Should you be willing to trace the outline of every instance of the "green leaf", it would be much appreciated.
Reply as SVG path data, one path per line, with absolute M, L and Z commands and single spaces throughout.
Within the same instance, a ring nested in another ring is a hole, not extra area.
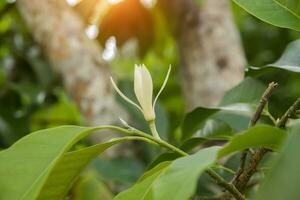
M 164 199 L 181 200 L 186 200 L 190 198 L 195 191 L 197 183 L 198 178 L 202 172 L 214 163 L 217 157 L 217 153 L 220 147 L 212 147 L 210 148 L 204 149 L 190 156 L 183 157 L 178 159 L 174 161 L 169 165 L 163 168 L 158 166 L 160 166 L 164 164 L 163 162 L 156 167 L 150 170 L 150 173 L 139 182 L 127 190 L 121 193 L 115 197 L 115 200 L 130 200 L 134 199 L 145 200 L 160 200 Z
M 222 141 L 225 140 L 229 140 L 234 134 L 234 132 L 232 128 L 226 123 L 220 120 L 214 119 L 210 119 L 208 120 L 207 120 L 203 128 L 196 132 L 193 136 L 193 137 L 183 142 L 183 143 L 180 148 L 181 149 L 187 152 L 191 151 L 194 148 L 207 142 L 214 140 L 218 140 Z
M 221 157 L 237 151 L 243 150 L 252 147 L 263 147 L 274 150 L 278 148 L 285 137 L 286 135 L 285 131 L 282 130 L 272 126 L 264 125 L 257 125 L 257 126 L 249 129 L 237 135 L 231 139 L 229 143 L 224 146 L 219 152 L 219 157 Z
M 258 103 L 262 95 L 266 88 L 266 86 L 261 82 L 255 79 L 250 77 L 246 77 L 243 81 L 233 88 L 226 92 L 220 103 L 221 106 L 230 105 L 230 104 L 239 103 L 249 103 L 253 104 Z
M 276 164 L 271 170 L 260 188 L 256 196 L 255 200 L 265 200 L 269 199 L 276 200 L 281 200 L 285 199 L 292 200 L 300 199 L 300 192 L 299 188 L 300 182 L 300 176 L 299 172 L 300 166 L 300 159 L 299 155 L 300 149 L 300 125 L 299 121 L 291 127 L 291 131 L 290 136 L 285 143 L 282 151 L 272 164 Z
M 253 105 L 242 103 L 238 103 L 236 104 L 228 105 L 219 107 L 211 108 L 199 107 L 192 111 L 186 115 L 183 121 L 181 130 L 182 132 L 182 136 L 181 140 L 184 141 L 190 138 L 198 131 L 204 128 L 208 119 L 212 118 L 216 120 L 220 120 L 228 124 L 233 128 L 237 128 L 235 124 L 237 122 L 238 127 L 242 123 L 235 118 L 239 118 L 240 121 L 244 117 L 250 118 L 255 109 L 257 105 Z M 264 116 L 269 116 L 269 112 L 265 110 L 262 114 Z M 247 125 L 249 120 L 247 120 L 245 125 Z
M 93 159 L 108 148 L 120 142 L 129 140 L 132 137 L 124 137 L 122 138 L 118 138 L 106 143 L 96 145 L 75 151 L 66 153 L 62 157 L 52 170 L 46 183 L 43 187 L 38 198 L 38 199 L 42 200 L 63 199 L 66 195 L 72 184 L 80 173 L 91 161 Z
M 182 127 L 182 140 L 185 140 L 189 138 L 198 130 L 202 128 L 203 128 L 205 121 L 211 116 L 217 112 L 221 110 L 217 108 L 210 108 L 198 107 L 186 115 L 183 122 Z
M 165 168 L 170 165 L 170 162 L 163 162 L 161 163 L 145 173 L 137 183 L 130 188 L 118 194 L 114 199 L 115 200 L 128 200 L 139 199 L 139 200 L 150 199 L 146 197 L 150 191 L 152 186 L 153 185 L 155 180 L 162 174 Z
M 141 163 L 136 159 L 129 156 L 117 156 L 119 157 L 108 159 L 103 158 L 98 158 L 93 161 L 92 163 L 93 167 L 95 167 L 105 181 L 114 181 L 121 184 L 128 185 L 133 183 L 137 181 L 139 177 L 143 174 L 143 170 L 144 170 L 142 163 Z
M 36 199 L 40 194 L 41 190 L 47 190 L 51 191 L 51 188 L 45 187 L 46 182 L 50 175 L 49 184 L 56 181 L 52 174 L 57 174 L 59 170 L 65 170 L 67 162 L 73 160 L 76 164 L 73 169 L 77 170 L 83 166 L 84 162 L 78 162 L 76 155 L 85 156 L 81 158 L 86 162 L 90 157 L 86 152 L 96 155 L 95 148 L 100 151 L 124 139 L 118 139 L 106 144 L 94 146 L 80 151 L 79 155 L 77 151 L 65 154 L 74 144 L 92 132 L 102 128 L 90 128 L 74 126 L 64 126 L 60 127 L 37 131 L 22 138 L 9 148 L 0 152 L 0 177 L 1 175 L 0 186 L 1 199 L 18 199 L 29 200 Z M 68 175 L 69 180 L 73 180 L 74 172 L 70 172 Z M 63 174 L 55 178 L 60 180 L 66 178 Z
M 300 60 L 299 56 L 300 48 L 300 40 L 296 40 L 296 41 L 290 43 L 285 50 L 280 58 L 275 63 L 268 65 L 271 67 L 279 68 L 285 70 L 293 72 L 300 73 Z
M 215 140 L 223 139 L 227 140 L 230 139 L 233 134 L 233 131 L 231 127 L 226 123 L 220 120 L 211 119 L 207 120 L 207 121 L 202 129 L 196 132 L 197 133 L 193 136 L 196 137 L 210 139 L 217 139 Z
M 31 130 L 39 130 L 47 128 L 60 126 L 66 124 L 73 125 L 80 124 L 81 119 L 80 118 L 80 114 L 75 104 L 72 102 L 65 100 L 62 99 L 58 102 L 45 108 L 40 109 L 36 112 L 35 112 L 31 118 Z
M 282 55 L 276 62 L 263 67 L 249 67 L 247 70 L 247 76 L 256 76 L 261 75 L 267 73 L 273 69 L 279 69 L 287 71 L 296 73 L 300 73 L 300 59 L 299 55 L 300 49 L 300 40 L 296 40 L 296 41 L 290 43 L 285 50 Z
M 274 0 L 285 9 L 292 13 L 293 14 L 299 19 L 300 19 L 300 6 L 299 8 L 300 1 L 298 0 Z
M 36 199 L 51 170 L 59 160 L 60 156 L 72 146 L 75 142 L 79 140 L 91 131 L 93 129 L 73 126 L 65 126 L 62 127 L 38 131 L 28 135 L 17 142 L 8 149 L 0 152 L 0 172 L 1 178 L 0 183 L 1 197 L 4 199 Z M 10 178 L 14 176 L 14 179 Z
M 241 7 L 251 14 L 260 19 L 275 26 L 281 27 L 284 28 L 288 28 L 300 31 L 300 22 L 299 18 L 288 10 L 283 7 L 274 0 L 232 0 L 236 3 Z

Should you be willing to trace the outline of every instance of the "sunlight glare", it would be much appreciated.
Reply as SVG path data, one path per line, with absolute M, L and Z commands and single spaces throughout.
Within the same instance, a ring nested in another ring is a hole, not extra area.
M 111 37 L 106 41 L 105 48 L 103 51 L 102 55 L 103 59 L 107 61 L 111 60 L 115 57 L 117 52 L 116 39 L 113 35 L 112 37 Z
M 124 0 L 108 0 L 106 1 L 110 4 L 116 4 L 122 2 Z
M 97 38 L 98 34 L 99 34 L 99 30 L 97 25 L 95 24 L 90 24 L 92 25 L 88 25 L 85 30 L 85 32 L 88 38 L 93 39 Z
M 153 8 L 155 6 L 156 2 L 156 0 L 140 0 L 143 5 L 148 8 Z
M 74 6 L 78 4 L 78 2 L 79 4 L 81 0 L 66 0 L 67 2 L 70 6 Z

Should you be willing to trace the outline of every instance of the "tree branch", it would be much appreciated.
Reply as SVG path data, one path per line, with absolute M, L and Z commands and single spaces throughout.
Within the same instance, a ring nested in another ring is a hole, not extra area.
M 249 167 L 243 172 L 237 181 L 235 185 L 238 190 L 242 193 L 243 193 L 246 188 L 247 184 L 252 176 L 257 170 L 257 168 L 260 162 L 268 151 L 267 149 L 263 148 L 259 148 L 252 156 Z M 288 119 L 294 114 L 300 105 L 300 98 L 298 98 L 295 102 L 286 112 L 278 121 L 276 124 L 276 127 L 280 128 L 284 128 Z
M 206 171 L 215 181 L 218 185 L 224 188 L 229 192 L 230 192 L 233 197 L 238 200 L 246 200 L 246 199 L 239 191 L 234 185 L 229 183 L 225 180 L 218 174 L 212 170 L 210 169 Z
M 258 106 L 256 110 L 252 116 L 249 123 L 249 127 L 251 127 L 255 126 L 257 122 L 260 118 L 263 111 L 267 103 L 269 98 L 270 98 L 274 91 L 278 86 L 278 84 L 273 82 L 271 83 L 270 83 L 268 87 L 263 94 L 261 98 Z M 232 181 L 235 184 L 237 184 L 237 182 L 242 174 L 243 174 L 245 167 L 246 160 L 248 152 L 248 150 L 245 150 L 242 152 L 240 165 L 235 176 Z
M 300 106 L 300 98 L 298 98 L 294 103 L 286 112 L 278 121 L 276 125 L 277 127 L 284 128 L 289 118 L 291 118 L 295 113 L 296 115 L 297 110 Z

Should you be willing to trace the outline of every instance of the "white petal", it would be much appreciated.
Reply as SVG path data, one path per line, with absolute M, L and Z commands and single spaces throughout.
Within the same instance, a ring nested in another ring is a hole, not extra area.
M 144 100 L 143 93 L 143 85 L 142 81 L 141 66 L 139 65 L 135 65 L 134 78 L 134 91 L 137 98 L 141 106 L 141 102 L 145 101 Z
M 142 73 L 143 87 L 144 91 L 143 89 L 145 103 L 147 106 L 151 106 L 152 107 L 153 88 L 153 84 L 151 75 L 150 73 L 145 66 L 144 64 L 141 69 Z

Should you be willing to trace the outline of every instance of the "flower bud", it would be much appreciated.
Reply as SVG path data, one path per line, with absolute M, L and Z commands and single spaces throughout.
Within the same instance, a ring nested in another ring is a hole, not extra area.
M 139 106 L 123 94 L 117 86 L 112 78 L 111 79 L 112 84 L 117 93 L 125 100 L 136 107 L 143 113 L 144 117 L 148 122 L 156 120 L 155 119 L 155 112 L 154 108 L 157 100 L 159 96 L 163 90 L 168 80 L 171 69 L 171 67 L 170 66 L 166 77 L 163 84 L 154 101 L 153 103 L 153 84 L 151 76 L 145 65 L 135 65 L 134 78 L 134 91 L 136 96 L 139 103 Z
M 135 66 L 134 77 L 134 91 L 137 98 L 142 109 L 144 116 L 147 121 L 150 121 L 155 119 L 155 114 L 154 109 L 152 103 L 153 89 L 153 85 L 151 76 L 149 72 L 145 66 L 143 65 L 137 65 Z

